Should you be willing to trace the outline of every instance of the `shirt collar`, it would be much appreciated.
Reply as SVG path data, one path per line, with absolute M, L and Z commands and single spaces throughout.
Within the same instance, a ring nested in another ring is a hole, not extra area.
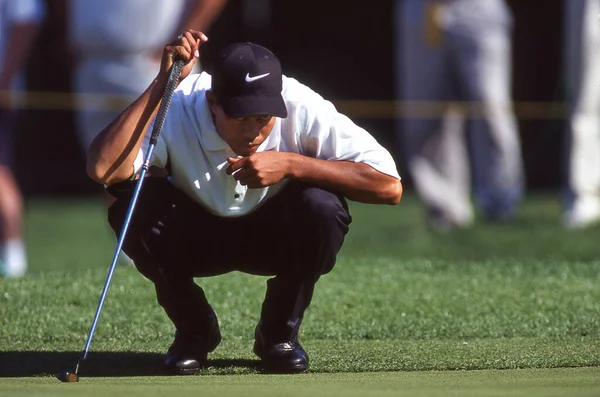
M 200 121 L 199 129 L 197 133 L 202 144 L 205 149 L 211 151 L 220 151 L 228 149 L 228 144 L 222 139 L 217 130 L 213 120 L 209 105 L 204 92 L 200 97 L 197 107 L 198 118 Z

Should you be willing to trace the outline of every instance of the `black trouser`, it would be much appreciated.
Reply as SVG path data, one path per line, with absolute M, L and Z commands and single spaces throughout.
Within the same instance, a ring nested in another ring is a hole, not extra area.
M 144 181 L 123 246 L 124 250 L 144 276 L 154 282 L 158 301 L 179 331 L 203 335 L 209 332 L 207 317 L 214 314 L 201 289 L 192 278 L 219 275 L 235 270 L 257 275 L 276 276 L 268 280 L 261 316 L 261 332 L 266 341 L 275 342 L 296 338 L 305 310 L 311 301 L 315 285 L 321 275 L 328 273 L 333 267 L 351 221 L 346 201 L 341 197 L 328 191 L 301 183 L 292 181 L 279 193 L 250 214 L 239 217 L 222 217 L 213 215 L 163 178 L 149 178 Z M 134 186 L 131 182 L 129 186 L 117 185 L 108 189 L 118 200 L 109 208 L 109 221 L 118 236 L 122 227 Z

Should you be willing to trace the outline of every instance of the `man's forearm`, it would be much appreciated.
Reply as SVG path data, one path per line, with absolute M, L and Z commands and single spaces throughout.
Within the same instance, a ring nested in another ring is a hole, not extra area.
M 199 54 L 199 45 L 208 40 L 205 34 L 199 31 L 190 30 L 181 35 L 173 42 L 164 47 L 160 69 L 156 78 L 138 99 L 129 106 L 109 125 L 96 136 L 88 150 L 87 172 L 90 177 L 100 183 L 110 184 L 126 180 L 132 176 L 134 163 L 144 139 L 145 133 L 158 111 L 163 94 L 169 78 L 172 67 L 176 59 L 182 60 L 184 65 L 180 72 L 178 84 L 189 75 Z
M 88 151 L 87 172 L 90 177 L 100 183 L 109 184 L 125 180 L 131 177 L 133 170 L 133 165 L 143 141 L 145 133 L 158 110 L 160 104 L 163 85 L 156 79 L 141 96 L 121 113 L 116 119 L 96 136 Z
M 394 205 L 399 202 L 402 194 L 402 186 L 399 180 L 376 170 L 367 164 L 348 161 L 330 161 L 317 159 L 295 154 L 289 153 L 289 178 L 303 181 L 330 190 L 338 192 L 349 199 L 355 201 L 374 204 L 389 204 Z

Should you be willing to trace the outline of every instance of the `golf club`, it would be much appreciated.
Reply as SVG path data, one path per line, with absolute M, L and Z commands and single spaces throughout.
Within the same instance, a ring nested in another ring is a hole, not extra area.
M 81 361 L 87 357 L 93 336 L 99 317 L 109 286 L 124 240 L 135 206 L 140 191 L 146 174 L 150 166 L 150 160 L 162 129 L 168 110 L 175 89 L 184 64 L 183 60 L 178 60 L 173 65 L 169 73 L 168 81 L 164 91 L 154 125 L 146 155 L 132 198 L 130 202 L 123 226 L 118 239 L 117 245 L 96 311 L 87 339 L 84 349 L 78 358 L 73 372 L 67 371 L 60 372 L 56 377 L 63 382 L 79 382 L 79 376 L 78 374 Z

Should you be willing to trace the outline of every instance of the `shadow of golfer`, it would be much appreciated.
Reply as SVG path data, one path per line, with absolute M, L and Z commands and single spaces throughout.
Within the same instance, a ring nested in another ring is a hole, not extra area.
M 83 377 L 125 377 L 148 376 L 167 376 L 174 375 L 164 370 L 164 354 L 152 353 L 124 352 L 90 352 L 85 360 L 81 362 L 79 375 Z M 9 351 L 0 353 L 0 378 L 13 377 L 23 377 L 54 376 L 62 371 L 73 371 L 80 352 L 51 352 L 29 351 Z M 218 359 L 209 361 L 208 365 L 211 370 L 215 369 L 217 373 L 223 372 L 228 373 L 235 368 L 240 368 L 254 370 L 259 370 L 259 361 L 243 359 Z

